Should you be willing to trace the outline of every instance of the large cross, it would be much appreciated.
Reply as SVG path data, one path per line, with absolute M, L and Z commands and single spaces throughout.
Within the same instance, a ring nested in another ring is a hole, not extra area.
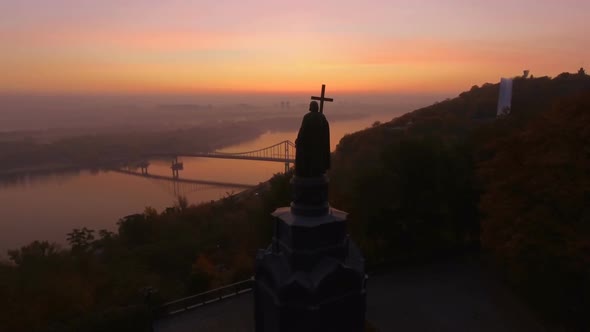
M 322 84 L 321 96 L 320 97 L 314 96 L 311 97 L 311 100 L 318 100 L 320 101 L 320 105 L 319 112 L 322 113 L 323 113 L 323 107 L 324 101 L 329 102 L 333 102 L 333 98 L 326 98 L 325 95 L 325 84 Z

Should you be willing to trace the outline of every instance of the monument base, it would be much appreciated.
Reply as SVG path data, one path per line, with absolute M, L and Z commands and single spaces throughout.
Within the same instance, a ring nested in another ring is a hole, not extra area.
M 349 238 L 346 232 L 346 213 L 332 208 L 324 209 L 324 202 L 327 207 L 327 177 L 307 179 L 293 179 L 294 186 L 299 186 L 294 192 L 294 200 L 290 207 L 279 208 L 274 213 L 274 233 L 272 243 L 266 250 L 259 250 L 256 258 L 255 303 L 256 332 L 295 331 L 342 331 L 359 332 L 364 330 L 366 303 L 366 279 L 364 261 L 359 249 Z M 303 193 L 315 191 L 316 195 L 309 196 Z M 302 214 L 300 206 L 306 206 Z

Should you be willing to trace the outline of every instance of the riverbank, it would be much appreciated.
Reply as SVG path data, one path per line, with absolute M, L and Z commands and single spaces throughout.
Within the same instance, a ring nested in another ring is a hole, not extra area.
M 42 165 L 26 167 L 14 168 L 10 169 L 0 170 L 0 177 L 5 177 L 18 176 L 30 174 L 34 174 L 55 172 L 74 171 L 78 170 L 82 170 L 83 168 L 79 166 L 71 164 L 45 164 L 47 165 Z

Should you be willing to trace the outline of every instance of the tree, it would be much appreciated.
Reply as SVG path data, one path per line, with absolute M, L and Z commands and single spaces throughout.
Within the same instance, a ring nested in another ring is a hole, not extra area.
M 81 229 L 75 229 L 71 232 L 67 234 L 67 240 L 70 245 L 73 252 L 85 252 L 89 250 L 94 239 L 94 230 L 89 229 L 85 227 Z
M 482 222 L 482 245 L 494 255 L 512 282 L 533 299 L 533 303 L 555 318 L 581 326 L 588 326 L 590 287 L 590 212 L 588 201 L 590 189 L 590 154 L 588 150 L 590 143 L 590 92 L 582 96 L 561 103 L 553 109 L 528 122 L 524 127 L 490 142 L 494 149 L 492 158 L 480 164 L 480 173 L 485 182 L 485 190 L 480 206 L 484 218 Z
M 9 250 L 8 253 L 10 259 L 17 265 L 22 266 L 28 263 L 32 263 L 45 259 L 43 258 L 54 257 L 60 254 L 61 251 L 59 245 L 45 241 L 35 241 L 30 244 L 25 246 L 18 250 Z
M 180 212 L 185 211 L 188 207 L 189 206 L 188 199 L 185 197 L 187 196 L 179 195 L 178 194 L 175 206 Z
M 143 214 L 133 214 L 123 218 L 117 223 L 119 236 L 123 243 L 130 246 L 137 246 L 147 244 L 153 236 L 153 219 L 148 218 Z

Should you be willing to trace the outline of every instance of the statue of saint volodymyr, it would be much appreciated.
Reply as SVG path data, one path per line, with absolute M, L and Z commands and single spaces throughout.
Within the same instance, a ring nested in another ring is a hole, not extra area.
M 296 151 L 295 174 L 300 177 L 315 177 L 323 175 L 330 167 L 330 143 L 329 124 L 323 113 L 319 113 L 319 104 L 315 101 L 310 102 L 309 112 L 304 116 L 296 141 Z

